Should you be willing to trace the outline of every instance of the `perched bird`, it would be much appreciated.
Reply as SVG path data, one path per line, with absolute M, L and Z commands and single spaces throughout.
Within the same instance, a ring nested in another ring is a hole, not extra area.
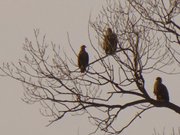
M 118 38 L 117 40 L 117 36 L 114 32 L 113 33 L 111 28 L 107 28 L 106 33 L 105 33 L 102 47 L 104 50 L 106 54 L 114 54 L 117 48 Z
M 85 49 L 86 47 L 87 46 L 83 45 L 80 47 L 80 51 L 78 55 L 78 65 L 82 74 L 84 72 L 86 71 L 86 67 L 88 66 L 89 62 L 89 56 Z
M 167 102 L 169 102 L 169 96 L 168 91 L 165 85 L 163 84 L 162 83 L 162 79 L 159 77 L 157 77 L 155 82 L 154 85 L 154 94 L 156 95 L 157 99 L 157 100 Z

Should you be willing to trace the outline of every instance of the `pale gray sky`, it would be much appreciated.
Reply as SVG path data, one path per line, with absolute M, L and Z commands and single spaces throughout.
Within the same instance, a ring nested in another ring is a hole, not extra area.
M 0 0 L 0 51 L 0 63 L 8 61 L 15 61 L 22 57 L 23 57 L 22 45 L 26 37 L 34 39 L 33 32 L 33 28 L 40 28 L 42 34 L 46 34 L 48 41 L 52 41 L 62 46 L 65 51 L 68 45 L 67 38 L 67 32 L 69 32 L 72 43 L 75 49 L 79 49 L 80 44 L 89 44 L 88 37 L 88 22 L 90 10 L 94 16 L 104 0 Z M 42 116 L 39 112 L 40 104 L 28 105 L 20 100 L 23 96 L 23 91 L 21 84 L 8 78 L 0 78 L 1 89 L 0 100 L 0 134 L 9 135 L 77 135 L 79 130 L 79 135 L 85 135 L 91 131 L 92 127 L 89 123 L 86 115 L 82 117 L 75 117 L 67 116 L 60 121 L 56 122 L 49 127 L 45 127 L 48 123 L 49 119 Z M 170 130 L 172 126 L 176 128 L 180 126 L 180 119 L 179 115 L 168 109 L 157 108 L 143 114 L 141 119 L 139 119 L 125 131 L 124 135 L 129 135 L 142 134 L 151 135 L 153 132 L 153 127 L 162 132 L 164 127 Z M 180 76 L 173 76 L 169 77 L 165 75 L 163 81 L 170 90 L 171 101 L 180 105 L 179 94 L 180 96 L 180 85 L 177 81 Z M 157 74 L 146 77 L 147 81 L 146 83 L 150 94 L 153 96 L 152 91 L 152 84 Z

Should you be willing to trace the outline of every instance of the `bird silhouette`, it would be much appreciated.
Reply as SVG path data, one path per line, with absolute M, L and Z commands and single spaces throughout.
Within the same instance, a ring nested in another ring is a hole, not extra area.
M 84 72 L 86 71 L 86 67 L 88 66 L 89 62 L 89 56 L 85 49 L 86 47 L 87 46 L 83 45 L 80 47 L 80 51 L 78 55 L 78 65 L 82 74 Z
M 157 77 L 155 82 L 154 85 L 154 93 L 156 96 L 157 100 L 167 102 L 169 102 L 169 96 L 168 91 L 165 85 L 161 83 L 163 82 L 162 81 L 161 77 Z
M 107 28 L 106 32 L 104 36 L 103 44 L 102 48 L 103 48 L 106 54 L 114 54 L 117 48 L 118 38 L 117 40 L 117 35 L 113 32 L 111 28 Z

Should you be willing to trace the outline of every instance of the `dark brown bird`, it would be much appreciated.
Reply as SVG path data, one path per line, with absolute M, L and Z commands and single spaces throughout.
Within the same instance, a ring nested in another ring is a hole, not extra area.
M 86 47 L 87 46 L 83 45 L 80 47 L 80 51 L 78 55 L 78 65 L 82 74 L 84 72 L 86 71 L 86 67 L 88 66 L 89 62 L 89 56 L 85 49 Z
M 167 102 L 169 102 L 169 96 L 168 91 L 165 85 L 163 84 L 162 83 L 162 79 L 159 77 L 157 77 L 155 82 L 154 85 L 154 94 L 156 95 L 157 99 L 157 100 Z
M 104 35 L 104 39 L 102 48 L 103 48 L 106 54 L 114 54 L 117 48 L 118 38 L 117 40 L 117 35 L 114 33 L 113 33 L 111 28 L 107 28 L 106 34 Z

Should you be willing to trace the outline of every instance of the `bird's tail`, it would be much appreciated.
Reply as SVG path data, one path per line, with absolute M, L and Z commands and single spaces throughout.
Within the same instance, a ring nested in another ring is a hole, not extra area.
M 83 73 L 87 70 L 86 69 L 83 65 L 80 69 L 81 73 Z

